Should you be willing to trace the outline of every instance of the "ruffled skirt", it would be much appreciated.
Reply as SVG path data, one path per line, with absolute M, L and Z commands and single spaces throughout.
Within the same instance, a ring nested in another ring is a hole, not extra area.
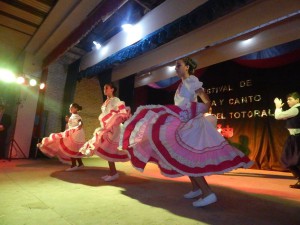
M 127 115 L 119 114 L 115 114 L 109 121 L 104 128 L 99 127 L 94 131 L 93 138 L 86 142 L 79 151 L 83 154 L 88 155 L 86 156 L 91 156 L 95 154 L 104 159 L 111 162 L 124 162 L 129 161 L 129 159 L 126 151 L 119 150 L 118 147 L 120 136 L 120 132 L 122 124 L 127 118 Z
M 79 152 L 79 150 L 83 145 L 85 142 L 85 134 L 83 128 L 79 129 L 78 127 L 75 127 L 59 133 L 53 133 L 48 137 L 43 138 L 41 142 L 38 146 L 41 151 L 46 155 L 50 157 L 58 157 L 58 158 L 61 162 L 69 164 L 71 162 L 70 158 L 79 158 L 83 157 L 83 154 Z
M 173 105 L 167 106 L 142 106 L 138 108 L 136 112 L 124 125 L 121 133 L 120 142 L 120 148 L 127 150 L 130 157 L 131 162 L 136 169 L 143 171 L 148 162 L 156 163 L 159 167 L 163 175 L 170 177 L 176 177 L 186 175 L 196 177 L 214 174 L 221 174 L 240 167 L 247 168 L 254 164 L 241 151 L 233 147 L 217 132 L 216 128 L 202 115 L 204 104 L 200 103 L 191 103 L 185 110 Z

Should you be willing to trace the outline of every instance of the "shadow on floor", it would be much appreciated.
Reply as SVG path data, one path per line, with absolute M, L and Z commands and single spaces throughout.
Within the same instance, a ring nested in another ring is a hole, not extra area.
M 77 183 L 89 186 L 113 186 L 122 188 L 121 194 L 136 200 L 143 204 L 158 208 L 164 209 L 176 215 L 214 225 L 228 225 L 232 224 L 251 225 L 267 225 L 300 224 L 299 212 L 300 208 L 299 203 L 272 196 L 268 193 L 264 194 L 254 194 L 237 191 L 229 188 L 212 185 L 211 187 L 218 197 L 218 202 L 209 206 L 202 208 L 196 208 L 192 207 L 193 200 L 184 199 L 182 195 L 190 190 L 190 183 L 169 180 L 165 180 L 140 176 L 128 176 L 124 173 L 120 171 L 120 179 L 113 182 L 105 182 L 101 180 L 101 176 L 107 175 L 107 168 L 99 167 L 87 167 L 83 170 L 74 172 L 56 171 L 50 175 L 55 178 L 66 182 Z M 252 175 L 262 178 L 267 177 L 285 179 L 284 177 L 258 174 Z M 222 179 L 222 176 L 218 176 L 218 179 Z M 237 176 L 243 176 L 242 173 Z M 244 176 L 250 176 L 248 173 Z

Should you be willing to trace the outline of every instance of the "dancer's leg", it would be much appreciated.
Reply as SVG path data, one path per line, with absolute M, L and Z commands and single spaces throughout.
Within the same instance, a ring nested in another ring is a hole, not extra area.
M 192 185 L 192 191 L 195 191 L 199 189 L 200 188 L 197 183 L 193 178 L 194 177 L 189 177 L 190 180 Z
M 81 158 L 77 158 L 78 166 L 78 167 L 82 167 L 84 165 Z
M 110 162 L 108 161 L 109 168 L 110 170 L 109 175 L 112 176 L 116 174 L 117 174 L 117 172 L 116 167 L 114 162 Z
M 209 186 L 204 177 L 193 177 L 193 178 L 200 188 L 201 188 L 202 192 L 202 196 L 197 201 L 193 202 L 193 206 L 196 207 L 201 207 L 209 205 L 217 201 L 217 197 L 216 196 L 212 191 Z
M 76 164 L 76 158 L 71 158 L 71 168 L 78 166 Z
M 76 164 L 77 159 L 75 158 L 71 158 L 71 167 L 65 170 L 66 171 L 70 171 L 68 172 L 73 171 L 74 171 L 78 169 L 78 168 Z
M 205 197 L 211 194 L 212 193 L 213 193 L 204 177 L 191 177 L 191 181 L 192 179 L 195 184 L 196 182 L 197 187 L 202 190 L 202 196 Z
M 107 182 L 113 181 L 118 179 L 119 178 L 119 174 L 118 174 L 116 169 L 115 164 L 114 162 L 108 162 L 110 171 L 109 174 L 109 175 L 102 177 L 103 180 Z
M 190 199 L 193 198 L 200 196 L 202 193 L 202 191 L 196 180 L 192 177 L 189 177 L 190 180 L 192 185 L 192 190 L 184 195 L 184 198 Z

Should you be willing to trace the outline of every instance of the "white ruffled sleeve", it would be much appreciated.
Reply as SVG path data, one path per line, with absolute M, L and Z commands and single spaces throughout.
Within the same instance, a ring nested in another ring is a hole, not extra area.
M 191 74 L 187 80 L 187 83 L 189 87 L 190 90 L 194 92 L 199 89 L 202 89 L 203 91 L 203 86 L 202 88 L 203 83 L 199 81 L 199 80 L 196 76 L 192 75 Z
M 115 97 L 111 99 L 110 105 L 111 109 L 116 109 L 120 103 L 120 99 L 117 97 Z

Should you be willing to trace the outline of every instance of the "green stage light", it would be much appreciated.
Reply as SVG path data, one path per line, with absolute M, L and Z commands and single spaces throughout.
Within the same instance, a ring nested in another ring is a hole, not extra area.
M 5 69 L 0 68 L 0 80 L 8 83 L 14 82 L 16 80 L 16 76 L 15 75 L 12 71 Z

